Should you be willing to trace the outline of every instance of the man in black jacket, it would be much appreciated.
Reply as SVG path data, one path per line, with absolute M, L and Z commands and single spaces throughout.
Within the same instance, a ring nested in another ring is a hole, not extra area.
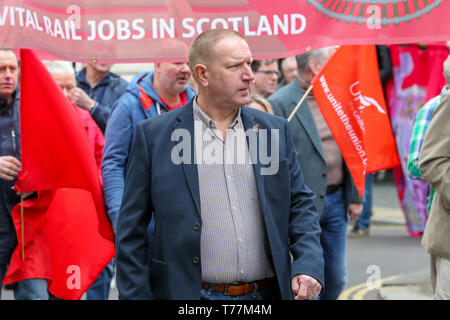
M 14 51 L 9 49 L 0 49 L 0 281 L 2 281 L 6 273 L 11 256 L 17 244 L 16 231 L 12 220 L 11 211 L 14 206 L 20 201 L 18 194 L 12 189 L 14 185 L 21 168 L 20 155 L 20 135 L 19 98 L 18 82 L 19 72 L 18 60 Z M 24 279 L 13 284 L 15 300 L 44 300 L 48 299 L 47 285 L 47 279 L 32 278 L 34 279 Z M 24 197 L 31 194 L 25 193 Z M 0 295 L 1 293 L 1 283 L 0 285 Z
M 125 92 L 128 85 L 128 82 L 116 74 L 111 72 L 110 73 L 111 64 L 94 63 L 90 63 L 78 73 L 76 77 L 77 83 L 77 87 L 74 91 L 72 97 L 72 101 L 80 107 L 90 112 L 91 116 L 104 134 L 108 117 L 114 102 Z

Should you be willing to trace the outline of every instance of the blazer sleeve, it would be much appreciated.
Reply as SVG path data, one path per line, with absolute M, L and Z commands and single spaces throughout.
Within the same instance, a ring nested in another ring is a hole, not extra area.
M 355 203 L 362 203 L 366 201 L 365 192 L 360 198 L 359 194 L 358 189 L 357 189 L 351 174 L 350 170 L 349 170 L 347 165 L 345 163 L 344 172 L 344 173 L 346 181 L 346 191 L 350 194 L 347 196 L 348 200 L 348 204 Z
M 106 125 L 109 115 L 111 106 L 101 104 L 97 102 L 94 106 L 93 110 L 91 110 L 91 115 L 94 120 L 103 133 L 104 131 L 105 133 Z
M 419 167 L 425 180 L 439 193 L 446 208 L 450 210 L 450 128 L 449 124 L 450 116 L 450 91 L 443 96 L 439 105 L 436 109 L 424 137 L 422 148 L 419 155 Z
M 142 300 L 151 299 L 155 296 L 151 292 L 149 280 L 149 248 L 147 238 L 147 229 L 152 217 L 151 186 L 151 160 L 149 153 L 147 138 L 143 129 L 142 122 L 136 126 L 136 134 L 130 155 L 127 175 L 122 203 L 117 223 L 116 242 L 117 276 L 117 283 L 120 299 L 137 299 Z
M 287 147 L 287 155 L 290 177 L 291 209 L 289 223 L 290 250 L 293 256 L 293 260 L 291 264 L 291 278 L 299 274 L 305 274 L 311 276 L 321 283 L 322 287 L 324 286 L 324 266 L 323 251 L 320 242 L 321 229 L 319 223 L 319 216 L 315 204 L 315 194 L 305 185 L 303 174 L 296 158 L 295 147 L 292 140 L 288 122 L 286 121 L 285 129 L 286 135 L 285 139 Z
M 102 103 L 96 103 L 94 107 L 91 111 L 91 116 L 97 124 L 103 133 L 105 133 L 106 128 L 108 120 L 111 114 L 112 108 L 116 100 L 118 100 L 123 93 L 125 92 L 128 85 L 128 82 L 121 78 L 114 81 L 113 84 L 105 89 L 104 96 Z

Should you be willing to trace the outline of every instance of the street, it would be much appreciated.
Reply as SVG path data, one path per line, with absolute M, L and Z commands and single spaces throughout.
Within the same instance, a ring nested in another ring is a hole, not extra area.
M 409 235 L 404 222 L 403 214 L 400 209 L 395 187 L 392 177 L 382 181 L 374 181 L 373 216 L 369 237 L 363 238 L 351 238 L 347 240 L 348 281 L 345 291 L 341 294 L 340 299 L 352 299 L 379 300 L 378 291 L 368 288 L 367 283 L 376 280 L 389 280 L 395 277 L 417 272 L 429 270 L 429 256 L 421 245 L 421 237 L 414 238 Z

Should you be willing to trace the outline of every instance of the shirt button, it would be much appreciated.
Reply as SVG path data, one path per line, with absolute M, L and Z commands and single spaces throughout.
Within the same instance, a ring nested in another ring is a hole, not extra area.
M 241 238 L 238 239 L 239 242 L 243 242 L 243 239 Z
M 198 264 L 199 262 L 199 258 L 198 257 L 194 257 L 192 261 L 193 261 L 194 264 Z
M 240 272 L 242 274 L 246 273 L 245 272 L 244 269 L 241 269 Z
M 320 194 L 320 198 L 323 199 L 325 197 L 324 194 Z
M 199 223 L 195 223 L 193 226 L 193 229 L 197 231 L 198 230 L 200 229 L 200 224 Z
M 322 176 L 324 177 L 328 174 L 326 172 L 322 172 Z

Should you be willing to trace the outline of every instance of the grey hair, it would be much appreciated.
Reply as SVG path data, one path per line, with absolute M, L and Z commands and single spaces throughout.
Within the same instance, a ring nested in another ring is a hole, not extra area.
M 285 58 L 282 60 L 280 65 L 282 70 L 283 70 L 287 61 L 297 61 L 296 57 L 295 56 L 292 56 Z
M 296 56 L 296 57 L 299 73 L 307 73 L 311 72 L 309 65 L 309 63 L 312 59 L 316 60 L 320 63 L 323 64 L 328 60 L 329 56 L 329 47 L 328 47 L 318 49 L 299 55 Z
M 450 54 L 444 62 L 443 67 L 443 74 L 447 85 L 450 85 Z
M 72 66 L 72 63 L 68 61 L 50 61 L 45 64 L 47 68 L 51 74 L 70 74 L 75 77 L 75 72 Z

